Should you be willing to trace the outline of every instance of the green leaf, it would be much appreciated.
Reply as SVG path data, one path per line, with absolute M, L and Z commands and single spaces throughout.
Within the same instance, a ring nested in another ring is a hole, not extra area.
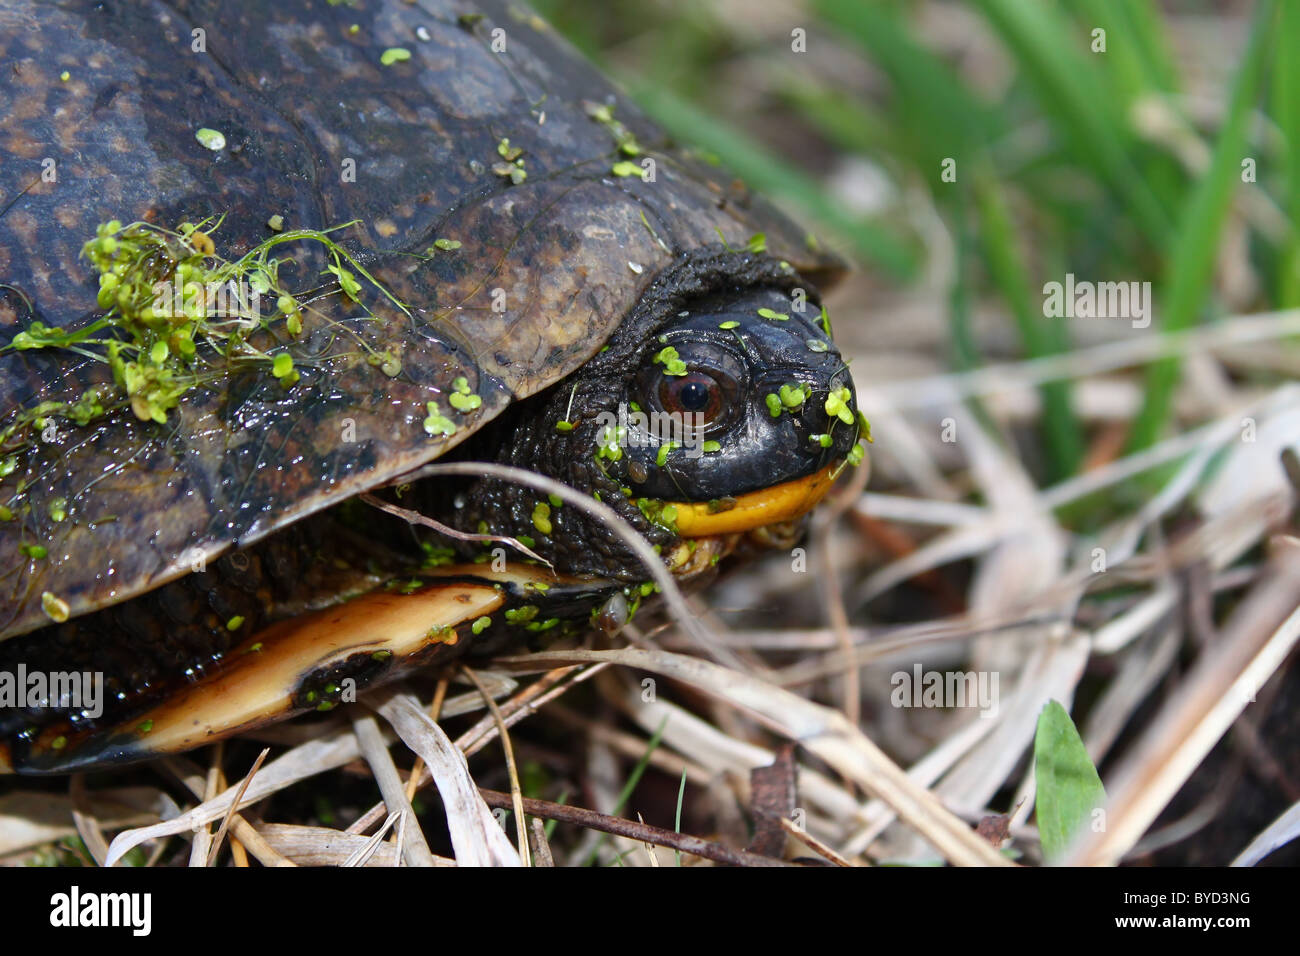
M 872 442 L 871 425 L 865 414 L 859 408 L 856 418 L 859 429 L 860 436 L 868 442 Z
M 51 592 L 45 590 L 42 594 L 42 607 L 47 616 L 52 620 L 58 623 L 65 623 L 70 618 L 70 607 L 66 602 Z
M 665 465 L 670 454 L 679 446 L 678 443 L 669 441 L 663 444 L 659 448 L 656 457 L 656 464 L 661 467 Z
M 1050 700 L 1038 718 L 1034 745 L 1037 794 L 1036 803 L 1036 819 L 1045 857 L 1050 861 L 1060 859 L 1078 834 L 1090 824 L 1094 811 L 1104 805 L 1106 796 L 1103 786 L 1071 718 L 1059 702 Z
M 423 421 L 423 426 L 427 434 L 433 436 L 442 435 L 451 436 L 456 432 L 456 426 L 451 421 L 441 414 L 439 407 L 435 401 L 426 402 L 426 408 L 429 414 Z
M 849 404 L 852 400 L 852 391 L 846 387 L 840 387 L 829 394 L 825 402 L 825 411 L 828 417 L 834 419 L 838 418 L 846 424 L 853 425 L 856 420 L 854 413 L 849 410 Z
M 548 503 L 539 502 L 535 504 L 531 517 L 533 526 L 542 534 L 549 535 L 552 533 L 551 508 Z
M 537 616 L 538 608 L 532 605 L 525 605 L 515 609 L 509 609 L 504 612 L 506 618 L 509 623 L 518 625 L 532 621 Z
M 803 385 L 797 384 L 783 384 L 779 390 L 779 397 L 783 405 L 787 408 L 793 409 L 801 406 L 811 392 L 805 392 Z
M 480 407 L 482 403 L 481 397 L 476 394 L 466 395 L 459 392 L 453 392 L 448 395 L 447 401 L 450 405 L 459 412 L 466 413 Z
M 359 301 L 358 294 L 360 290 L 360 285 L 352 274 L 336 262 L 336 264 L 326 267 L 327 271 L 335 275 L 345 295 L 354 302 Z
M 685 364 L 680 358 L 679 354 L 673 346 L 667 346 L 656 354 L 653 359 L 653 363 L 661 363 L 665 365 L 665 374 L 676 376 L 683 376 L 687 374 L 687 368 Z
M 195 137 L 200 144 L 209 149 L 217 152 L 226 146 L 226 140 L 223 134 L 219 131 L 209 128 L 201 128 L 196 131 Z

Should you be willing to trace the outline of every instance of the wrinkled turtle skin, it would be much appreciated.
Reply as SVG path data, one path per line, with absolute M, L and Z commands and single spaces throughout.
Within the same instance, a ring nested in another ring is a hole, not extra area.
M 716 465 L 647 475 L 632 455 L 594 470 L 581 442 L 595 442 L 592 418 L 652 363 L 662 336 L 693 342 L 706 313 L 747 323 L 730 335 L 745 362 L 775 362 L 827 390 L 849 380 L 832 345 L 805 356 L 804 342 L 821 341 L 816 286 L 834 278 L 840 263 L 810 247 L 803 232 L 720 170 L 689 159 L 532 13 L 503 3 L 367 0 L 354 7 L 317 2 L 8 2 L 0 13 L 0 347 L 33 322 L 75 329 L 97 316 L 95 274 L 79 252 L 101 222 L 140 220 L 167 228 L 221 218 L 212 236 L 220 255 L 233 260 L 272 235 L 267 220 L 279 215 L 287 228 L 325 230 L 358 220 L 334 236 L 407 311 L 367 284 L 360 294 L 372 319 L 326 281 L 324 247 L 309 243 L 284 248 L 297 261 L 286 280 L 311 295 L 302 333 L 286 343 L 302 379 L 288 388 L 263 371 L 234 371 L 190 392 L 161 425 L 122 409 L 82 427 L 61 419 L 17 455 L 0 493 L 13 518 L 0 522 L 0 665 L 104 671 L 124 721 L 219 668 L 248 634 L 372 589 L 410 567 L 393 555 L 428 537 L 348 499 L 389 485 L 445 453 L 530 467 L 600 496 L 667 553 L 681 540 L 618 491 L 638 482 L 645 497 L 709 501 L 826 471 L 857 439 L 857 427 L 841 430 L 831 447 L 782 458 L 766 444 L 827 429 L 817 400 L 771 425 L 755 417 Z M 538 538 L 537 553 L 571 576 L 546 613 L 586 619 L 609 591 L 583 582 L 644 580 L 623 549 L 575 516 Z M 488 481 L 448 486 L 425 481 L 382 496 L 468 531 L 528 534 L 538 494 Z M 103 364 L 60 350 L 0 351 L 0 421 L 43 400 L 67 399 L 111 378 Z M 0 705 L 0 770 L 50 772 L 146 756 L 149 748 L 53 752 L 44 716 Z M 656 166 L 653 182 L 611 171 L 624 158 L 610 124 L 593 118 L 591 103 L 608 105 Z M 809 311 L 759 329 L 752 313 L 808 295 Z M 295 686 L 293 711 L 310 708 L 338 661 Z M 456 422 L 453 435 L 430 435 L 423 425 L 431 400 Z M 499 174 L 501 141 L 522 152 L 523 181 Z M 460 377 L 482 404 L 464 414 L 447 408 Z M 95 720 L 47 707 L 83 736 L 102 732 Z M 354 339 L 398 360 L 391 369 L 367 360 Z M 221 131 L 226 144 L 214 150 L 195 137 L 200 128 Z M 746 387 L 774 388 L 754 365 L 743 373 Z M 47 594 L 66 608 L 67 623 L 52 623 Z M 426 255 L 435 239 L 459 241 L 458 249 Z M 390 47 L 409 50 L 409 59 L 380 62 Z M 470 634 L 457 618 L 447 644 Z M 577 422 L 565 445 L 554 425 Z M 761 232 L 765 251 L 740 252 Z

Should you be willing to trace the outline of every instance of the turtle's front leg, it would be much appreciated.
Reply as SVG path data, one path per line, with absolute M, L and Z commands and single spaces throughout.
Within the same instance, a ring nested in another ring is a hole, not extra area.
M 327 710 L 354 701 L 360 692 L 406 674 L 452 660 L 476 642 L 514 631 L 521 635 L 586 621 L 617 587 L 606 582 L 559 580 L 536 568 L 521 566 L 499 573 L 474 565 L 439 569 L 436 575 L 409 579 L 360 595 L 340 604 L 273 623 L 233 647 L 222 660 L 196 680 L 177 685 L 149 708 L 111 722 L 91 723 L 71 715 L 0 741 L 0 771 L 24 774 L 65 773 L 139 761 L 164 754 L 181 752 L 300 713 Z

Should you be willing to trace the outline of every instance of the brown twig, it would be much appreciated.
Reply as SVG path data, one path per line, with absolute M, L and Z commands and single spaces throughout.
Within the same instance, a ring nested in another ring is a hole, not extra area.
M 795 824 L 788 818 L 783 817 L 779 821 L 781 828 L 789 835 L 839 867 L 851 868 L 856 865 L 830 847 Z
M 642 842 L 666 847 L 728 865 L 751 867 L 756 866 L 791 866 L 785 861 L 733 849 L 721 844 L 581 808 L 530 798 L 523 798 L 524 811 L 532 816 L 568 823 Z M 490 807 L 508 809 L 513 807 L 511 794 L 479 787 L 480 793 Z
M 412 524 L 427 527 L 446 537 L 469 542 L 500 543 L 507 544 L 524 554 L 529 558 L 547 566 L 554 576 L 555 570 L 553 564 L 540 556 L 513 537 L 478 533 L 462 532 L 415 511 L 403 508 L 384 501 L 369 492 L 364 492 L 358 496 L 363 502 Z

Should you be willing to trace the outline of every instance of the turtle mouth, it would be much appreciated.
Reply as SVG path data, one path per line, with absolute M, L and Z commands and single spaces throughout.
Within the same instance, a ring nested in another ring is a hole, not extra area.
M 845 463 L 841 461 L 826 466 L 810 475 L 719 501 L 675 503 L 677 532 L 684 539 L 698 539 L 754 531 L 769 526 L 792 522 L 807 513 L 825 497 Z

